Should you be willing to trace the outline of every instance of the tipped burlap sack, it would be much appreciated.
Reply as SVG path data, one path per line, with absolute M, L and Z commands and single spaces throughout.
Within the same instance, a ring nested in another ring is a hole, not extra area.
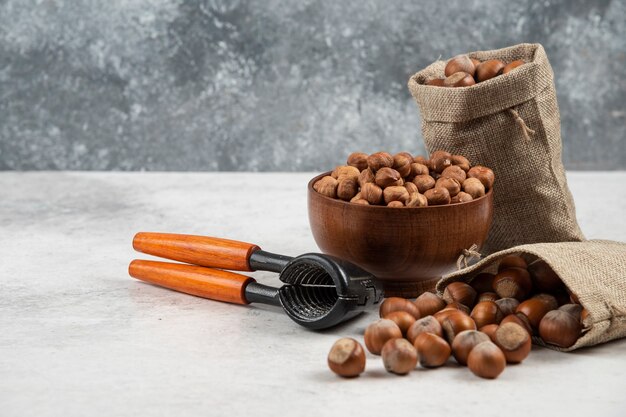
M 520 59 L 527 63 L 511 72 L 469 87 L 449 88 L 423 85 L 431 78 L 444 78 L 445 61 L 436 62 L 411 77 L 408 86 L 420 109 L 422 117 L 422 130 L 426 148 L 430 152 L 440 149 L 467 157 L 473 165 L 485 165 L 494 171 L 496 178 L 494 189 L 494 218 L 488 238 L 481 251 L 487 254 L 522 244 L 545 242 L 582 241 L 584 237 L 577 223 L 574 204 L 567 184 L 561 157 L 560 119 L 556 97 L 552 70 L 543 47 L 538 44 L 521 44 L 500 50 L 473 52 L 468 55 L 479 60 L 500 59 L 506 63 Z
M 450 282 L 459 281 L 470 282 L 480 272 L 496 272 L 498 264 L 504 256 L 514 254 L 522 256 L 529 263 L 540 259 L 545 261 L 558 275 L 570 291 L 576 294 L 581 304 L 590 313 L 584 323 L 583 334 L 572 347 L 565 349 L 545 344 L 539 337 L 532 338 L 535 343 L 561 351 L 569 351 L 606 342 L 626 336 L 626 243 L 597 240 L 582 242 L 544 243 L 518 246 L 491 255 L 473 265 L 443 277 L 437 284 L 436 289 L 440 295 Z

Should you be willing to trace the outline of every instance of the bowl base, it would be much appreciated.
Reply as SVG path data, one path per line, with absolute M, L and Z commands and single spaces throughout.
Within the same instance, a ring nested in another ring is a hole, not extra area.
M 379 282 L 383 287 L 385 297 L 392 297 L 415 298 L 425 292 L 434 292 L 435 286 L 441 277 L 429 280 L 413 282 L 407 281 L 395 281 L 379 280 Z

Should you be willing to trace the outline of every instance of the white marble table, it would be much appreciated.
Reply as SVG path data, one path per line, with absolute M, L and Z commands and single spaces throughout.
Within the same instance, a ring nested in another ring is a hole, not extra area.
M 522 366 L 511 366 L 495 381 L 482 380 L 452 363 L 439 370 L 417 370 L 404 378 L 385 373 L 378 357 L 368 356 L 367 372 L 355 380 L 343 380 L 330 373 L 325 364 L 328 348 L 340 335 L 360 338 L 365 326 L 376 317 L 374 311 L 336 329 L 318 333 L 301 329 L 275 308 L 259 306 L 244 307 L 205 300 L 144 284 L 127 277 L 127 264 L 135 255 L 130 244 L 135 231 L 164 231 L 222 236 L 258 243 L 265 249 L 292 255 L 317 250 L 307 225 L 305 185 L 312 174 L 176 173 L 0 173 L 0 417 L 55 416 L 221 416 L 234 415 L 279 416 L 369 415 L 376 416 L 447 415 L 626 416 L 626 339 L 567 355 L 537 347 Z M 626 173 L 577 173 L 568 176 L 577 205 L 579 220 L 588 237 L 626 241 Z M 255 273 L 256 277 L 273 284 L 278 282 L 273 274 Z

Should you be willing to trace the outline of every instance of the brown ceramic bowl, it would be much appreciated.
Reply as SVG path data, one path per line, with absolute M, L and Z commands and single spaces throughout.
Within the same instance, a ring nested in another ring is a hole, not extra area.
M 391 208 L 384 206 L 368 206 L 352 204 L 338 199 L 333 199 L 317 193 L 312 187 L 315 182 L 330 172 L 314 177 L 308 184 L 308 210 L 310 226 L 315 240 L 322 252 L 353 262 L 373 274 L 382 282 L 386 296 L 414 297 L 427 290 L 432 290 L 437 280 L 443 275 L 456 269 L 457 260 L 464 250 L 476 244 L 479 250 L 487 237 L 493 214 L 493 198 L 491 189 L 485 196 L 470 202 L 449 205 L 412 208 Z

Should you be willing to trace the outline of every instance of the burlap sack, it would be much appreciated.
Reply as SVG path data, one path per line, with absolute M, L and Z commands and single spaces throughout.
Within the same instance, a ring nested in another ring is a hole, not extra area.
M 490 233 L 482 251 L 487 254 L 522 244 L 544 242 L 580 241 L 584 239 L 576 220 L 574 204 L 567 185 L 561 155 L 560 121 L 552 70 L 542 45 L 537 44 L 522 44 L 500 50 L 473 52 L 469 56 L 480 60 L 499 59 L 507 63 L 520 58 L 528 63 L 507 74 L 465 88 L 447 88 L 423 85 L 431 78 L 444 78 L 445 61 L 436 62 L 411 77 L 408 86 L 421 111 L 423 137 L 428 151 L 444 150 L 467 157 L 472 164 L 485 165 L 494 171 L 496 178 L 494 189 L 494 218 Z
M 544 344 L 540 338 L 532 338 L 535 343 L 562 351 L 568 351 L 605 342 L 626 336 L 626 243 L 597 240 L 582 242 L 546 243 L 517 246 L 491 255 L 473 265 L 443 277 L 437 284 L 437 290 L 440 295 L 450 282 L 459 281 L 470 282 L 480 272 L 496 272 L 500 259 L 507 255 L 517 254 L 525 258 L 530 263 L 540 258 L 548 263 L 570 290 L 578 296 L 580 302 L 590 313 L 584 324 L 584 333 L 572 347 L 564 349 Z

